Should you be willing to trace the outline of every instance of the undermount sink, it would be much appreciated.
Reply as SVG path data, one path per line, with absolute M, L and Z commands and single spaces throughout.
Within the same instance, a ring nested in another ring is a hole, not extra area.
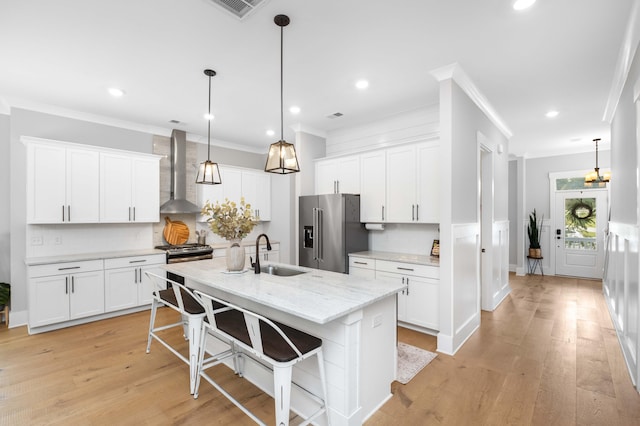
M 285 268 L 280 266 L 270 265 L 260 266 L 260 271 L 267 274 L 279 276 L 294 276 L 299 275 L 305 273 L 305 271 L 298 270 L 294 269 Z

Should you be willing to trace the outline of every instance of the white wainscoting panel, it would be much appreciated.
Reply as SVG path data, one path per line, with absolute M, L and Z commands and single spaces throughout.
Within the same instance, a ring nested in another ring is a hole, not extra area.
M 639 230 L 638 225 L 632 225 L 612 222 L 609 224 L 608 255 L 605 259 L 605 272 L 603 282 L 603 292 L 606 303 L 617 333 L 632 381 L 636 387 L 640 381 L 640 366 L 638 362 L 638 353 L 640 349 L 639 331 L 640 327 L 640 268 L 638 248 Z
M 483 290 L 482 307 L 483 310 L 491 311 L 495 310 L 505 297 L 510 293 L 509 278 L 509 221 L 495 221 L 492 227 L 492 251 L 493 256 L 491 280 L 490 287 Z
M 438 333 L 438 351 L 453 355 L 480 325 L 480 227 L 478 223 L 468 223 L 466 224 L 452 224 L 453 265 L 452 270 L 452 298 L 451 303 L 452 307 L 453 335 L 448 336 Z

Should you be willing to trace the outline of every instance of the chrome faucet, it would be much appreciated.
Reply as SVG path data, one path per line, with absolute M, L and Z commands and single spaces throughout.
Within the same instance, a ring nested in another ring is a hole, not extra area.
M 263 234 L 258 235 L 256 239 L 256 245 L 255 249 L 256 257 L 256 261 L 254 264 L 250 256 L 251 266 L 254 270 L 255 274 L 260 274 L 261 270 L 260 271 L 259 252 L 259 244 L 260 238 L 264 236 L 266 240 L 267 248 L 268 251 L 271 251 L 272 249 L 269 239 L 267 235 L 263 233 Z

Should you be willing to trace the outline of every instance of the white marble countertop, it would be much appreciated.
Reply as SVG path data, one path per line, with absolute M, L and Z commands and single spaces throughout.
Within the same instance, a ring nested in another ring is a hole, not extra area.
M 306 273 L 295 276 L 284 277 L 271 275 L 264 273 L 256 274 L 251 270 L 238 274 L 226 273 L 224 258 L 215 259 L 162 265 L 163 269 L 210 287 L 319 324 L 324 324 L 356 311 L 385 298 L 394 295 L 406 287 L 402 284 L 374 280 L 298 266 L 267 262 L 263 265 L 271 264 L 290 269 L 304 270 Z
M 70 262 L 94 260 L 114 258 L 160 254 L 166 254 L 165 250 L 151 249 L 125 250 L 121 251 L 98 252 L 92 253 L 85 253 L 66 255 L 41 257 L 25 258 L 24 262 L 28 266 L 32 266 L 45 264 Z
M 359 252 L 350 253 L 349 256 L 353 256 L 373 259 L 400 262 L 430 266 L 439 266 L 439 258 L 430 256 L 398 253 L 378 251 L 363 251 Z

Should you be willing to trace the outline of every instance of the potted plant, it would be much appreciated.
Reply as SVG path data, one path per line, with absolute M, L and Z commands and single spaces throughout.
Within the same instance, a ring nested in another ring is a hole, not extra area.
M 247 236 L 258 223 L 252 215 L 251 205 L 246 203 L 242 196 L 239 207 L 236 203 L 225 198 L 225 202 L 221 204 L 217 202 L 214 204 L 209 201 L 207 201 L 203 208 L 201 214 L 208 218 L 206 220 L 212 232 L 224 238 L 231 243 L 226 252 L 227 271 L 240 271 L 244 269 L 245 263 L 245 253 L 244 249 L 241 245 L 241 240 Z
M 533 213 L 529 215 L 529 224 L 527 228 L 527 231 L 530 243 L 529 248 L 529 257 L 539 258 L 541 257 L 540 238 L 543 218 L 543 216 L 539 222 L 537 219 L 537 214 L 535 208 Z
M 9 304 L 10 300 L 10 284 L 6 283 L 0 283 L 0 312 L 4 312 L 5 317 L 3 321 L 8 325 L 8 321 L 6 308 Z

